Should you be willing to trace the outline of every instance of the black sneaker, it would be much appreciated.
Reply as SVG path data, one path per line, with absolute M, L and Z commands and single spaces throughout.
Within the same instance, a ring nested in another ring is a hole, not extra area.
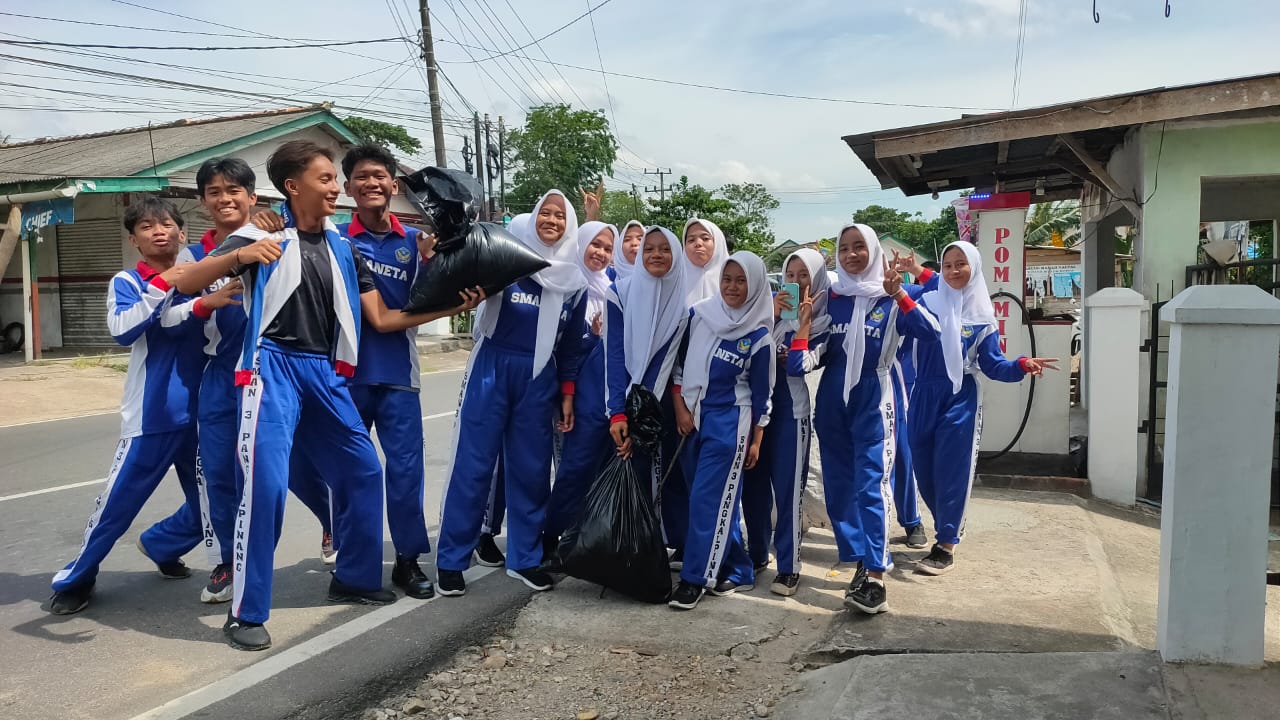
M 761 562 L 753 562 L 754 573 L 758 575 L 769 568 L 773 558 L 771 555 L 767 555 Z
M 466 590 L 466 585 L 463 573 L 462 571 L 449 570 L 438 570 L 437 590 L 441 596 L 460 596 L 465 594 Z
M 552 589 L 554 582 L 553 578 L 547 573 L 539 568 L 530 568 L 518 570 L 508 568 L 506 574 L 510 577 L 519 580 L 532 589 L 536 591 L 546 591 Z
M 778 595 L 787 597 L 795 595 L 798 589 L 800 578 L 798 573 L 777 575 L 769 588 L 771 592 Z
M 913 549 L 921 549 L 928 546 L 927 535 L 923 526 L 919 524 L 907 529 L 907 535 L 905 541 L 906 546 Z
M 210 604 L 226 602 L 232 599 L 233 593 L 233 577 L 232 568 L 229 563 L 223 563 L 216 566 L 210 575 L 209 584 L 201 591 L 201 602 Z
M 863 563 L 859 561 L 856 563 L 856 567 L 848 589 L 851 590 L 861 584 L 867 577 L 867 572 Z
M 712 588 L 708 591 L 715 596 L 727 596 L 739 592 L 748 592 L 754 589 L 754 584 L 738 584 L 730 580 L 725 579 L 720 581 Z
M 675 609 L 684 610 L 690 610 L 696 607 L 704 592 L 704 588 L 682 580 L 678 585 L 668 602 L 669 606 Z
M 475 553 L 478 564 L 488 567 L 502 567 L 505 563 L 505 555 L 497 545 L 492 534 L 481 534 L 478 544 L 475 549 Z
M 429 599 L 435 596 L 434 584 L 421 569 L 416 558 L 397 556 L 391 577 L 392 584 L 403 590 L 410 597 L 418 599 Z
M 676 549 L 669 557 L 669 568 L 673 571 L 678 571 L 682 570 L 683 564 L 683 549 Z
M 954 565 L 954 554 L 944 549 L 939 544 L 934 544 L 930 554 L 917 563 L 917 570 L 922 573 L 934 576 L 941 575 L 951 570 Z
M 150 556 L 142 542 L 140 537 L 136 544 L 137 549 L 146 557 L 155 564 L 161 576 L 166 579 L 183 579 L 188 577 L 192 574 L 190 570 L 181 559 L 163 562 L 156 561 Z
M 54 592 L 49 602 L 49 613 L 56 615 L 67 615 L 79 612 L 87 607 L 94 585 L 93 581 L 79 587 L 75 587 L 62 591 Z
M 844 599 L 844 604 L 849 607 L 855 608 L 867 614 L 875 614 L 888 612 L 887 594 L 885 586 L 882 580 L 866 577 L 860 585 L 848 591 Z
M 238 650 L 253 651 L 258 651 L 270 648 L 272 643 L 270 636 L 263 624 L 242 621 L 229 614 L 222 630 L 230 646 Z
M 350 603 L 370 605 L 387 605 L 395 602 L 397 598 L 396 594 L 392 591 L 382 588 L 366 591 L 349 586 L 341 582 L 334 576 L 331 581 L 327 597 L 328 601 L 339 603 Z

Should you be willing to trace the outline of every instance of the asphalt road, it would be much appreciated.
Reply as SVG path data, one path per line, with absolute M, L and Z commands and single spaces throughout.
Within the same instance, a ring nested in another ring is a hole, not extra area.
M 119 437 L 119 416 L 107 414 L 0 429 L 0 716 L 9 720 L 60 718 L 178 718 L 197 711 L 200 717 L 328 717 L 359 702 L 359 693 L 405 680 L 438 654 L 453 650 L 469 627 L 480 633 L 528 597 L 520 585 L 495 572 L 472 585 L 466 598 L 439 598 L 428 602 L 405 600 L 380 609 L 328 604 L 324 599 L 330 574 L 319 558 L 320 525 L 291 495 L 277 556 L 271 632 L 276 647 L 262 654 L 230 650 L 220 634 L 228 606 L 200 604 L 199 594 L 211 566 L 202 547 L 185 557 L 194 574 L 187 580 L 163 580 L 133 546 L 140 532 L 175 509 L 182 497 L 172 472 L 102 566 L 90 608 L 77 615 L 56 618 L 44 610 L 53 573 L 73 558 Z M 452 370 L 424 375 L 421 397 L 427 447 L 427 515 L 433 540 L 462 371 Z M 386 537 L 387 584 L 394 550 Z

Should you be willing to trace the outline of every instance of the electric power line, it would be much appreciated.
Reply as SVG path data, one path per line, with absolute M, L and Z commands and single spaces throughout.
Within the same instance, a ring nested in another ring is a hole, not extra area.
M 563 25 L 548 33 L 534 40 L 530 43 L 503 52 L 491 51 L 495 53 L 489 57 L 473 60 L 473 62 L 483 62 L 497 58 L 509 54 L 521 51 L 550 37 L 562 31 L 586 17 L 591 13 L 612 1 L 613 0 L 604 0 L 593 7 L 589 7 L 588 11 L 576 17 Z
M 172 34 L 236 38 L 251 38 L 257 35 L 245 34 L 217 33 L 166 28 L 145 27 L 107 23 L 40 16 L 6 12 L 0 12 L 0 16 L 4 16 L 81 25 L 152 32 L 161 32 L 167 34 Z M 304 42 L 330 42 L 330 39 L 294 38 L 292 39 Z
M 75 43 L 34 40 L 26 41 L 0 40 L 0 44 L 24 46 L 40 46 L 85 49 L 113 49 L 136 50 L 171 51 L 221 51 L 299 49 L 319 48 L 373 44 L 403 41 L 402 37 L 347 41 L 309 42 L 305 44 L 242 46 L 153 46 Z

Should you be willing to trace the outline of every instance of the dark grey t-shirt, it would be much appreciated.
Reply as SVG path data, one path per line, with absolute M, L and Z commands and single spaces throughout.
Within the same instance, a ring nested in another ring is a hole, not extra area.
M 301 281 L 299 287 L 287 301 L 262 336 L 302 352 L 331 356 L 336 334 L 336 316 L 333 301 L 334 284 L 325 241 L 323 234 L 298 231 L 298 239 L 301 256 Z M 362 257 L 354 247 L 350 245 L 360 276 L 360 292 L 366 292 L 366 284 L 371 290 L 372 282 Z M 246 238 L 231 237 L 216 249 L 213 254 L 229 254 L 254 242 Z M 257 266 L 248 266 L 252 272 Z

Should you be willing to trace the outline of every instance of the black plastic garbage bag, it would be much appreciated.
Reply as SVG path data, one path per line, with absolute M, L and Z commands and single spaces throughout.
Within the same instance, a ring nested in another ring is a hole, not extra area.
M 625 410 L 628 422 L 628 431 L 634 443 L 651 452 L 660 442 L 663 436 L 662 409 L 659 401 L 652 391 L 642 385 L 635 384 L 629 389 L 625 404 Z
M 583 512 L 577 525 L 563 536 L 555 554 L 553 569 L 603 586 L 643 602 L 660 603 L 668 599 L 671 587 L 668 558 L 647 482 L 642 483 L 633 469 L 632 462 L 615 455 L 599 474 L 587 495 Z
M 434 312 L 457 307 L 462 290 L 480 286 L 490 295 L 496 295 L 504 288 L 549 266 L 547 262 L 498 224 L 476 222 L 481 194 L 473 177 L 459 171 L 429 167 L 405 178 L 408 199 L 416 205 L 436 231 L 438 237 L 435 256 L 418 273 L 403 311 L 410 313 Z

